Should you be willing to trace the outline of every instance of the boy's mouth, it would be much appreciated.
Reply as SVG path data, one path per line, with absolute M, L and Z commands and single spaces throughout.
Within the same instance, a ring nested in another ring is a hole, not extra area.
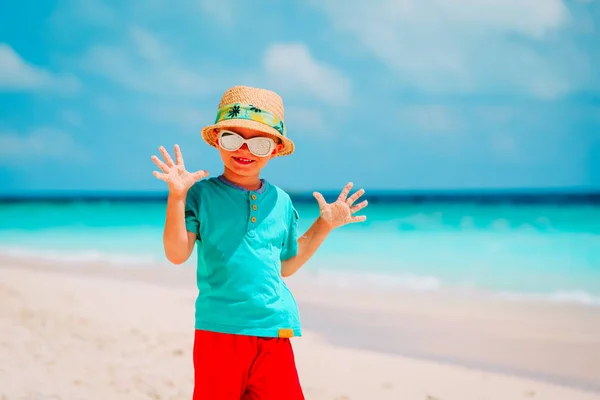
M 249 159 L 241 157 L 233 157 L 234 161 L 235 161 L 240 164 L 245 165 L 246 165 L 250 164 L 254 162 L 254 160 Z

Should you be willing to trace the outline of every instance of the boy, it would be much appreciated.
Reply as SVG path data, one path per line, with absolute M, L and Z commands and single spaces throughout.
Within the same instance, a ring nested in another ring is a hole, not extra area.
M 304 399 L 289 338 L 301 335 L 297 304 L 282 278 L 292 276 L 313 254 L 333 229 L 348 223 L 364 221 L 366 217 L 352 215 L 367 205 L 366 201 L 353 205 L 365 191 L 361 189 L 348 198 L 352 183 L 347 184 L 336 201 L 328 204 L 320 193 L 314 192 L 321 214 L 304 235 L 298 239 L 296 231 L 298 216 L 289 196 L 278 187 L 260 178 L 260 172 L 272 157 L 293 154 L 294 144 L 287 136 L 282 98 L 272 91 L 244 86 L 235 86 L 226 91 L 220 102 L 215 123 L 202 129 L 201 135 L 208 144 L 218 149 L 224 165 L 224 171 L 221 176 L 205 179 L 209 174 L 203 170 L 191 173 L 186 170 L 180 148 L 174 145 L 175 162 L 164 148 L 160 147 L 164 162 L 153 155 L 152 159 L 163 172 L 154 172 L 155 177 L 168 183 L 169 191 L 163 240 L 166 258 L 176 264 L 186 262 L 197 243 L 197 284 L 199 291 L 195 305 L 195 333 L 193 351 L 194 375 L 194 400 Z

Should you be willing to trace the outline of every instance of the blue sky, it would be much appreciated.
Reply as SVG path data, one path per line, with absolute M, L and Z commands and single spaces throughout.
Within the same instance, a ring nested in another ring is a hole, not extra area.
M 600 188 L 600 1 L 543 0 L 447 0 L 357 1 L 308 0 L 295 2 L 268 0 L 259 2 L 192 0 L 169 2 L 165 0 L 125 1 L 78 0 L 1 2 L 0 13 L 0 193 L 73 190 L 162 190 L 166 186 L 152 176 L 154 165 L 149 158 L 161 143 L 170 149 L 175 142 L 181 145 L 188 168 L 222 172 L 217 152 L 200 140 L 200 127 L 213 121 L 220 94 L 231 85 L 244 84 L 265 87 L 279 92 L 285 100 L 287 130 L 298 146 L 295 155 L 270 161 L 264 176 L 288 190 L 339 189 L 349 180 L 371 189 L 439 189 L 575 187 Z

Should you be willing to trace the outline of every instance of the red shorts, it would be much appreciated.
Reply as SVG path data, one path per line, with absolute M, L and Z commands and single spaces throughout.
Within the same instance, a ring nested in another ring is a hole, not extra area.
M 295 363 L 295 358 L 289 338 L 267 338 L 211 332 L 196 329 L 193 350 L 194 374 L 194 387 L 193 400 L 305 400 L 301 387 Z

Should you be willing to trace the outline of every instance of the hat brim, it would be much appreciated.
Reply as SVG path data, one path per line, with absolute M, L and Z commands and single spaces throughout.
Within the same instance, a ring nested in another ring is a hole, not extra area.
M 283 148 L 275 156 L 284 156 L 292 154 L 295 149 L 294 143 L 288 138 L 282 135 L 275 129 L 262 123 L 253 120 L 237 119 L 231 119 L 229 120 L 221 121 L 215 124 L 203 127 L 201 131 L 201 135 L 205 142 L 211 146 L 217 148 L 217 134 L 220 129 L 235 128 L 245 128 L 264 133 L 266 135 L 282 142 Z

